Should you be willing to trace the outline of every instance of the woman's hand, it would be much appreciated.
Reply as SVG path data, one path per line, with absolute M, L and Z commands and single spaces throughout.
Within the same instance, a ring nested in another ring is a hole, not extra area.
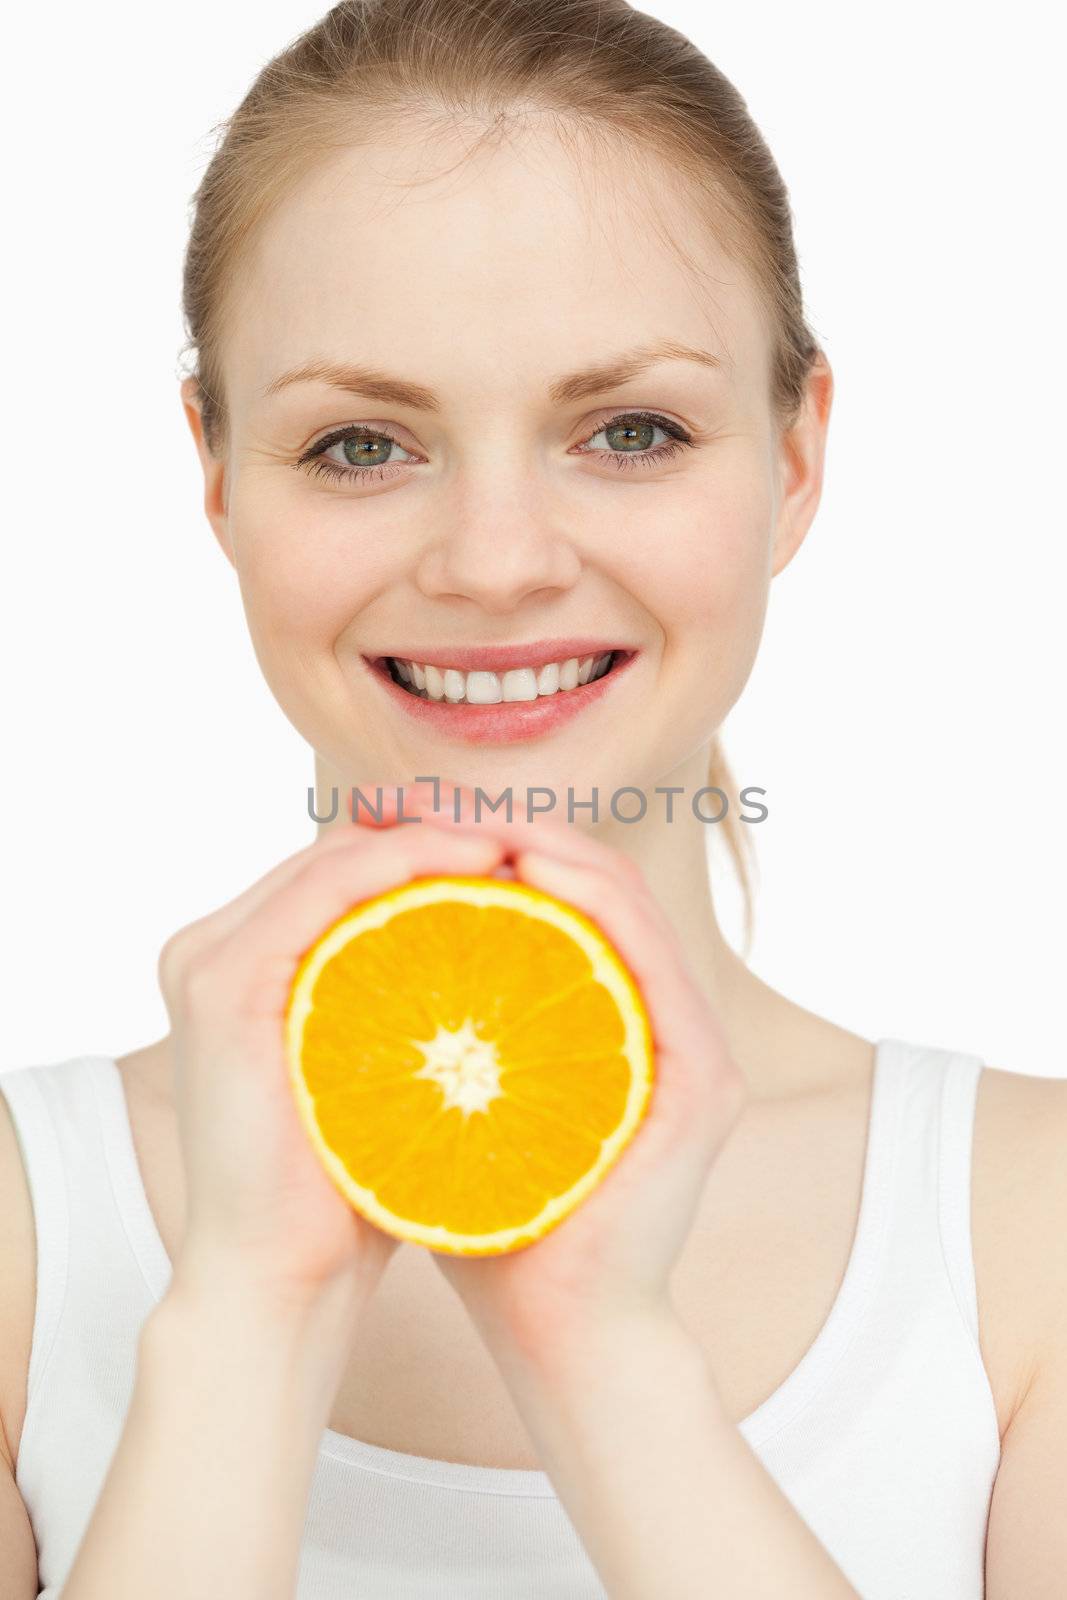
M 299 1118 L 283 1051 L 283 1022 L 290 986 L 303 952 L 353 903 L 422 875 L 441 873 L 491 874 L 505 853 L 501 840 L 472 828 L 372 827 L 346 823 L 289 858 L 224 907 L 176 932 L 160 953 L 159 980 L 171 1022 L 176 1102 L 187 1192 L 186 1230 L 176 1269 L 185 1279 L 206 1265 L 265 1295 L 281 1309 L 305 1308 L 346 1274 L 365 1293 L 371 1293 L 399 1242 L 356 1213 L 329 1178 Z
M 472 792 L 459 789 L 461 824 L 453 820 L 455 789 L 442 788 L 441 810 L 433 811 L 429 786 L 403 787 L 403 816 L 420 816 L 433 827 L 412 826 L 401 831 L 443 833 L 473 827 L 504 845 L 522 880 L 572 903 L 598 923 L 636 977 L 649 1013 L 655 1048 L 655 1081 L 647 1115 L 600 1183 L 563 1222 L 534 1243 L 498 1257 L 461 1257 L 434 1251 L 436 1263 L 460 1296 L 491 1350 L 532 1356 L 581 1338 L 586 1328 L 635 1311 L 672 1312 L 668 1277 L 693 1224 L 710 1169 L 747 1098 L 743 1076 L 728 1052 L 720 1023 L 691 971 L 679 939 L 636 865 L 616 850 L 572 826 L 545 816 L 507 818 L 487 811 L 475 823 Z

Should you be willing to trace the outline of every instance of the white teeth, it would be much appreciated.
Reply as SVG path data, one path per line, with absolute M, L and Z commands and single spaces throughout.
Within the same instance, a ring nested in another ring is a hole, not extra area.
M 444 682 L 443 673 L 435 665 L 427 664 L 425 668 L 426 688 L 428 699 L 438 701 L 444 698 Z
M 500 679 L 496 673 L 491 671 L 469 671 L 466 676 L 466 700 L 472 704 L 487 704 L 499 702 L 502 698 Z
M 599 656 L 593 655 L 546 664 L 539 668 L 525 667 L 507 670 L 501 674 L 485 670 L 465 672 L 461 670 L 391 658 L 397 676 L 417 697 L 437 701 L 446 700 L 450 703 L 491 704 L 502 702 L 530 701 L 593 682 L 607 671 L 613 655 L 610 651 Z
M 541 668 L 537 676 L 537 688 L 539 696 L 552 694 L 558 690 L 560 683 L 560 668 L 558 663 L 548 663 Z
M 536 675 L 532 667 L 507 670 L 503 675 L 502 694 L 504 701 L 528 701 L 537 700 L 539 693 Z

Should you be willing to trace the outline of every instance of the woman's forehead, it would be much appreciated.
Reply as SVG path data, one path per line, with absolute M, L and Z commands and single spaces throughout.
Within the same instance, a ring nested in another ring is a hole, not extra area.
M 577 350 L 612 352 L 664 337 L 716 350 L 730 363 L 756 358 L 762 329 L 747 273 L 718 244 L 685 188 L 663 163 L 622 159 L 592 173 L 575 159 L 572 147 L 539 131 L 470 154 L 445 148 L 427 154 L 421 140 L 339 152 L 312 173 L 269 215 L 256 237 L 228 308 L 226 342 L 240 388 L 261 394 L 278 372 L 308 359 L 356 357 L 414 373 L 443 368 L 460 343 L 497 362 L 505 353 L 519 366 L 546 356 L 554 370 Z

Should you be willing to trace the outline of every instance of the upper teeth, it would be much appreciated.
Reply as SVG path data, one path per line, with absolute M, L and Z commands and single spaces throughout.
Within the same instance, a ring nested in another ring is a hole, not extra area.
M 528 701 L 582 685 L 604 674 L 612 657 L 611 651 L 598 655 L 593 655 L 545 664 L 539 667 L 528 666 L 511 669 L 499 674 L 492 671 L 468 671 L 413 662 L 394 657 L 390 658 L 400 677 L 413 691 L 431 700 L 464 701 L 474 704 L 489 704 L 504 701 Z

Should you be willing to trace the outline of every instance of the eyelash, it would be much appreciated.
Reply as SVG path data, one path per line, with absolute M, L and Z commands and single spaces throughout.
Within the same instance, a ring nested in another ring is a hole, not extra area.
M 346 467 L 325 458 L 324 452 L 335 444 L 354 437 L 389 440 L 403 450 L 407 447 L 387 431 L 350 425 L 325 436 L 293 464 L 314 476 L 363 482 L 382 478 L 391 466 L 403 467 L 407 463 L 387 463 L 370 468 Z M 654 424 L 669 435 L 669 442 L 638 454 L 631 454 L 609 451 L 581 452 L 607 456 L 621 470 L 632 469 L 635 465 L 653 466 L 673 457 L 685 448 L 694 446 L 691 435 L 677 423 L 670 419 L 648 411 L 627 411 L 616 415 L 603 422 L 589 437 L 618 425 L 633 422 Z

